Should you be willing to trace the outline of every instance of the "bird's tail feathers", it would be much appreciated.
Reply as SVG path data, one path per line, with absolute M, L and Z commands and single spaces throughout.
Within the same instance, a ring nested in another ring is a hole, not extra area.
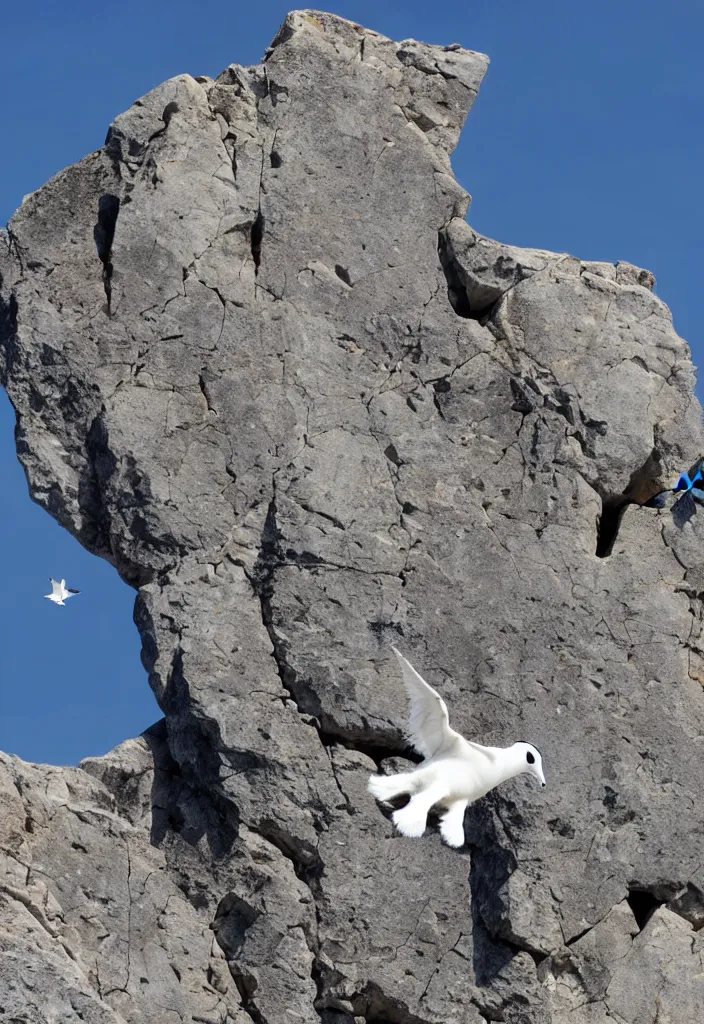
M 401 795 L 413 793 L 416 787 L 411 783 L 412 773 L 401 773 L 387 776 L 377 775 L 372 775 L 369 780 L 367 788 L 374 798 L 381 801 L 388 800 Z

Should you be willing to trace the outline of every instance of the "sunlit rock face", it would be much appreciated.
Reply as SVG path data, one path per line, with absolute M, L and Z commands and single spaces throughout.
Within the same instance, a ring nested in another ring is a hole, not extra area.
M 0 247 L 0 373 L 18 415 L 17 445 L 34 497 L 91 550 L 109 559 L 135 588 L 144 662 L 166 720 L 146 734 L 75 770 L 0 761 L 2 884 L 0 896 L 0 1006 L 9 1019 L 116 1024 L 327 1022 L 596 1024 L 701 1021 L 704 792 L 703 532 L 696 516 L 682 531 L 646 502 L 704 449 L 690 356 L 645 270 L 504 245 L 478 235 L 464 222 L 470 198 L 453 177 L 449 158 L 487 67 L 486 57 L 460 48 L 397 43 L 327 13 L 291 14 L 259 67 L 231 66 L 214 81 L 180 76 L 149 93 L 111 125 L 105 146 L 25 200 Z M 387 758 L 403 758 L 405 703 L 389 644 L 393 641 L 443 694 L 456 729 L 488 743 L 530 740 L 540 748 L 549 786 L 541 792 L 519 777 L 469 810 L 464 851 L 448 850 L 432 831 L 421 841 L 400 837 L 366 791 L 367 775 Z

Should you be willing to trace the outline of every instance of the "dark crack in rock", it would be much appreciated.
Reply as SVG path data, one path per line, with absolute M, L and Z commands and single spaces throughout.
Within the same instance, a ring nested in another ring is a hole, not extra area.
M 648 271 L 500 244 L 476 234 L 464 220 L 471 199 L 453 177 L 449 159 L 488 64 L 484 56 L 459 48 L 392 41 L 332 15 L 307 10 L 290 14 L 260 67 L 231 66 L 216 79 L 179 77 L 162 84 L 114 121 L 103 147 L 26 199 L 0 244 L 0 375 L 17 413 L 17 444 L 34 499 L 137 589 L 136 617 L 149 679 L 166 718 L 158 727 L 75 770 L 1 761 L 0 1012 L 10 1020 L 131 1024 L 329 1022 L 587 1024 L 700 1021 L 702 1005 L 704 678 L 702 525 L 695 519 L 682 531 L 645 502 L 704 449 L 692 362 Z M 465 852 L 400 837 L 366 791 L 367 776 L 386 758 L 403 756 L 404 699 L 388 643 L 395 642 L 445 695 L 456 728 L 493 743 L 529 738 L 542 750 L 549 788 L 541 792 L 519 777 L 470 810 Z

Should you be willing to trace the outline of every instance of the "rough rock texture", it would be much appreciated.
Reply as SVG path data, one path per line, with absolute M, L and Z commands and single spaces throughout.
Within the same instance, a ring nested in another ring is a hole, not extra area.
M 166 720 L 142 737 L 70 771 L 1 761 L 3 888 L 0 900 L 0 1020 L 31 1022 L 327 1022 L 574 1024 L 699 1022 L 703 998 L 704 676 L 704 529 L 696 517 L 680 533 L 665 513 L 639 506 L 704 449 L 691 359 L 646 271 L 502 245 L 476 235 L 464 220 L 470 198 L 452 176 L 449 158 L 488 63 L 479 53 L 389 40 L 330 15 L 299 11 L 288 18 L 260 67 L 231 66 L 216 81 L 183 76 L 161 85 L 114 122 L 104 147 L 24 201 L 1 247 L 0 367 L 17 415 L 17 445 L 35 499 L 138 590 L 136 613 L 146 668 Z M 399 837 L 365 790 L 367 776 L 383 759 L 404 757 L 404 701 L 387 644 L 393 640 L 444 694 L 456 727 L 486 741 L 533 740 L 542 750 L 549 788 L 516 779 L 467 812 L 465 851 Z

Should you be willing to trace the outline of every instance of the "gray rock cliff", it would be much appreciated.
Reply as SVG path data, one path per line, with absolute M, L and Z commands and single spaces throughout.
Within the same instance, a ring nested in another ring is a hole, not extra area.
M 165 721 L 105 756 L 65 770 L 0 759 L 0 1020 L 99 1024 L 283 1024 L 287 1022 L 426 1024 L 698 1023 L 703 996 L 704 844 L 704 530 L 700 517 L 678 531 L 667 513 L 641 506 L 704 450 L 691 358 L 646 270 L 499 244 L 476 234 L 465 221 L 470 198 L 451 174 L 450 156 L 488 64 L 480 53 L 390 40 L 329 14 L 291 13 L 259 67 L 231 66 L 215 80 L 180 76 L 142 98 L 110 127 L 105 146 L 24 200 L 0 248 L 0 377 L 17 411 L 17 445 L 34 499 L 134 586 L 144 662 Z M 520 777 L 469 810 L 464 851 L 399 836 L 366 791 L 368 773 L 409 756 L 402 733 L 406 707 L 389 643 L 394 642 L 445 696 L 455 728 L 490 743 L 529 739 L 542 750 L 549 788 L 540 792 Z

